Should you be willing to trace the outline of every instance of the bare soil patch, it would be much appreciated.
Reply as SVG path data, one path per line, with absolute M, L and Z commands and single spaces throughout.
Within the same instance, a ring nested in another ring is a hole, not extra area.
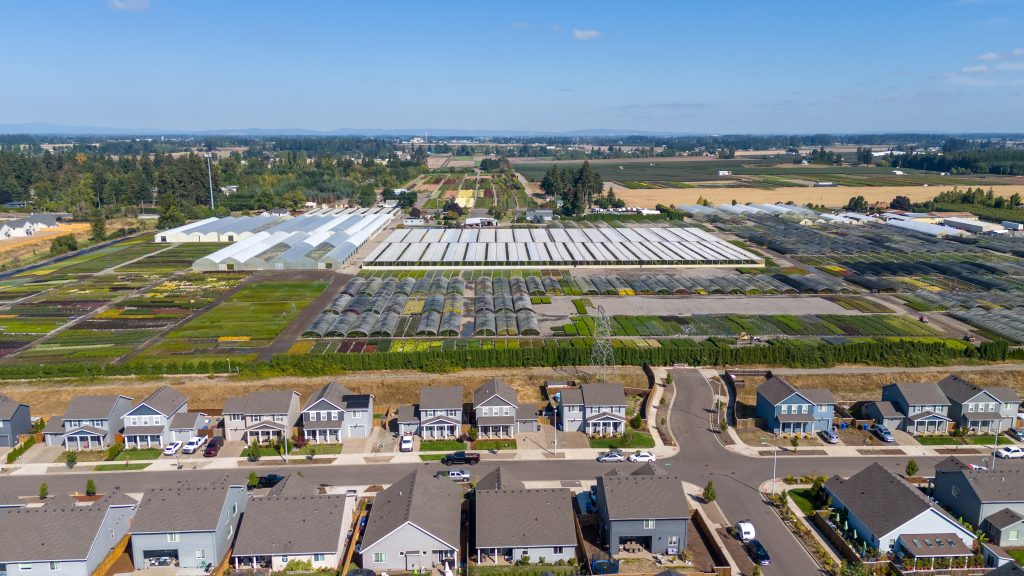
M 786 379 L 799 388 L 826 388 L 833 392 L 838 401 L 874 400 L 880 398 L 881 390 L 884 385 L 895 382 L 937 382 L 951 373 L 940 368 L 932 372 L 902 372 L 897 369 L 887 373 L 861 373 L 845 375 L 837 374 L 785 375 Z M 963 378 L 980 386 L 1000 386 L 1011 387 L 1024 396 L 1024 371 L 971 371 L 960 374 Z

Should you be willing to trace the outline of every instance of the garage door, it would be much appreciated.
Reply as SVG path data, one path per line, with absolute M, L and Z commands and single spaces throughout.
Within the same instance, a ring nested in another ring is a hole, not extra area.
M 366 427 L 363 425 L 350 425 L 349 428 L 349 437 L 366 437 Z

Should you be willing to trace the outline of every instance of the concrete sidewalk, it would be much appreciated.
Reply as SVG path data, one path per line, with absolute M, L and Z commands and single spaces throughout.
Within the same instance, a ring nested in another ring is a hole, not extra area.
M 780 446 L 778 450 L 780 456 L 798 456 L 803 452 L 813 451 L 818 452 L 825 451 L 827 456 L 876 458 L 881 456 L 941 457 L 955 455 L 959 445 L 926 446 L 918 445 L 893 444 L 882 446 L 859 446 L 839 445 L 803 446 L 794 451 L 793 448 Z M 761 455 L 760 450 L 770 451 L 772 447 L 752 446 L 744 443 L 739 437 L 734 428 L 730 427 L 726 432 L 733 442 L 724 447 L 735 453 L 754 458 L 771 458 L 773 454 Z M 978 445 L 964 445 L 961 450 L 963 456 L 978 456 L 986 447 Z M 898 449 L 902 454 L 889 454 Z M 951 449 L 955 453 L 947 453 Z

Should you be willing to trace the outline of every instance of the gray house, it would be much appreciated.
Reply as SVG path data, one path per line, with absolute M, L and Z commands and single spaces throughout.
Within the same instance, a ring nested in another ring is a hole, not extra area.
M 126 448 L 140 448 L 159 447 L 171 442 L 170 426 L 172 418 L 181 413 L 188 413 L 188 400 L 184 395 L 169 386 L 162 386 L 147 397 L 123 415 L 124 437 L 124 444 Z
M 862 408 L 862 413 L 864 417 L 871 420 L 877 424 L 883 425 L 892 430 L 896 430 L 901 428 L 904 420 L 904 416 L 895 406 L 892 402 L 886 401 L 878 401 L 865 404 Z
M 884 386 L 882 392 L 882 400 L 889 402 L 902 414 L 903 420 L 898 428 L 912 434 L 936 434 L 943 435 L 948 433 L 951 420 L 948 415 L 950 403 L 937 383 L 895 383 Z
M 933 496 L 941 504 L 972 525 L 985 531 L 992 543 L 1002 547 L 1024 547 L 1024 460 L 999 460 L 992 470 L 976 470 L 957 458 L 949 457 L 936 465 Z
M 107 396 L 78 396 L 72 400 L 61 419 L 51 419 L 44 431 L 44 438 L 48 446 L 61 446 L 68 450 L 76 450 L 105 449 L 115 442 L 117 433 L 122 429 L 123 416 L 132 407 L 132 398 L 121 395 Z
M 454 438 L 460 435 L 463 418 L 462 413 L 462 388 L 458 386 L 450 387 L 422 387 L 420 394 L 420 402 L 418 406 L 419 426 L 419 435 L 424 438 Z
M 112 494 L 87 506 L 77 506 L 70 502 L 57 505 L 48 504 L 39 508 L 11 509 L 0 514 L 3 536 L 0 540 L 0 567 L 6 567 L 1 572 L 5 574 L 31 576 L 49 575 L 72 576 L 91 576 L 127 534 L 136 509 L 135 501 L 120 494 Z
M 208 415 L 202 413 L 190 412 L 181 412 L 174 415 L 171 419 L 168 426 L 169 436 L 169 442 L 177 441 L 186 442 L 191 438 L 196 436 L 202 431 L 208 430 L 212 421 Z
M 553 563 L 560 560 L 567 561 L 576 557 L 576 537 L 572 504 L 572 493 L 566 489 L 512 489 L 482 490 L 478 487 L 475 493 L 475 519 L 474 526 L 476 559 L 479 564 L 490 560 L 496 564 L 502 559 L 511 562 L 527 559 L 531 562 Z
M 461 503 L 463 494 L 461 488 L 451 481 L 433 477 L 427 470 L 419 469 L 407 475 L 376 496 L 370 512 L 360 551 L 363 567 L 379 572 L 387 570 L 402 571 L 427 570 L 444 562 L 451 566 L 459 565 Z
M 338 383 L 328 383 L 302 407 L 302 422 L 303 434 L 306 439 L 318 443 L 338 443 L 348 438 L 358 438 L 367 437 L 372 429 L 374 397 L 368 394 L 356 394 Z
M 833 508 L 846 514 L 845 524 L 869 545 L 882 553 L 893 552 L 920 555 L 913 542 L 951 535 L 969 550 L 973 546 L 974 535 L 928 499 L 922 492 L 877 463 L 873 463 L 846 480 L 836 475 L 825 483 L 826 492 L 832 499 Z
M 619 384 L 602 383 L 584 384 L 577 388 L 567 388 L 558 392 L 558 424 L 561 429 L 567 431 L 580 431 L 590 435 L 614 435 L 623 433 L 626 428 L 626 399 L 623 386 Z
M 797 389 L 782 377 L 774 376 L 764 382 L 757 388 L 756 415 L 763 422 L 766 429 L 776 434 L 808 434 L 816 432 L 831 430 L 833 423 L 835 401 L 831 392 L 823 389 Z
M 415 435 L 419 429 L 419 419 L 416 415 L 416 408 L 412 405 L 401 405 L 396 409 L 394 419 L 395 429 L 399 435 Z
M 248 444 L 253 442 L 266 443 L 273 439 L 289 438 L 299 416 L 299 393 L 292 391 L 257 391 L 244 396 L 229 399 L 224 403 L 223 418 L 225 437 L 226 441 L 241 441 Z
M 956 426 L 965 428 L 975 434 L 990 434 L 998 431 L 1005 431 L 1013 426 L 1020 404 L 1020 398 L 1014 390 L 1004 387 L 982 388 L 955 375 L 950 375 L 937 384 L 950 402 L 949 416 Z
M 628 545 L 637 544 L 652 553 L 665 554 L 675 554 L 686 549 L 688 525 L 691 516 L 682 482 L 679 477 L 665 474 L 653 465 L 628 476 L 608 474 L 597 477 L 597 512 L 600 519 L 599 531 L 603 542 L 607 543 L 609 554 L 614 555 Z
M 159 488 L 148 490 L 139 507 L 131 528 L 131 548 L 135 570 L 159 566 L 175 566 L 180 569 L 205 569 L 218 564 L 227 554 L 235 538 L 239 522 L 249 500 L 245 486 L 217 483 L 204 486 L 176 488 Z
M 528 405 L 520 406 L 515 391 L 507 384 L 497 379 L 490 379 L 474 391 L 473 400 L 474 421 L 481 437 L 509 438 L 519 433 L 538 431 L 538 422 L 535 408 Z
M 346 498 L 341 495 L 318 495 L 299 497 L 266 497 L 253 499 L 247 506 L 232 553 L 232 563 L 236 569 L 268 569 L 276 573 L 282 572 L 291 560 L 310 562 L 313 570 L 337 570 L 343 559 L 347 531 L 352 518 L 345 515 Z
M 29 405 L 18 402 L 5 395 L 0 394 L 0 447 L 11 447 L 18 446 L 20 435 L 32 433 L 32 425 Z

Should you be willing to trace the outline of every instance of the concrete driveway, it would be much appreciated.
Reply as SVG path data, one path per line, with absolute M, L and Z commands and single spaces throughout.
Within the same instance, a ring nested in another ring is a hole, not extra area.
M 63 452 L 63 448 L 59 446 L 48 446 L 43 443 L 37 443 L 28 449 L 16 462 L 20 464 L 46 464 L 55 462 Z

